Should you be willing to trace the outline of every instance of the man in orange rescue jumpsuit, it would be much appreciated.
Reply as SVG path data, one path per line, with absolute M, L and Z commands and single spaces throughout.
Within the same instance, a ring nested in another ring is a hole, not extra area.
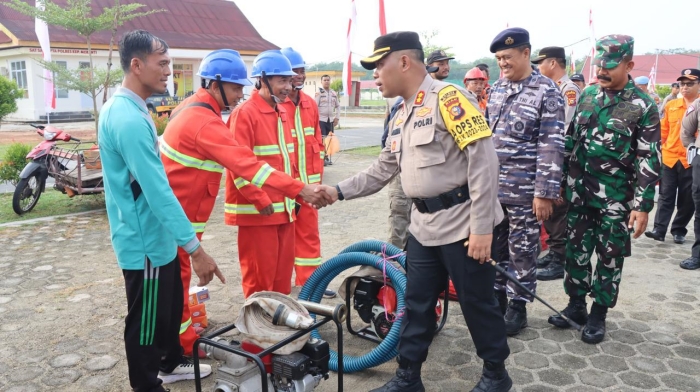
M 290 62 L 292 69 L 297 75 L 292 77 L 292 88 L 286 100 L 281 104 L 287 112 L 288 118 L 293 119 L 292 126 L 292 137 L 294 141 L 300 180 L 308 184 L 321 184 L 324 165 L 324 147 L 319 122 L 318 108 L 314 99 L 302 91 L 306 79 L 305 70 L 305 63 L 300 53 L 289 47 L 280 50 Z M 302 208 L 298 211 L 295 226 L 295 285 L 303 286 L 311 275 L 322 262 L 318 222 L 318 211 L 313 208 Z M 326 297 L 334 297 L 335 293 L 331 290 L 326 290 Z
M 302 196 L 306 201 L 321 205 L 325 204 L 314 192 L 315 186 L 306 185 L 275 169 L 266 163 L 260 162 L 249 148 L 238 144 L 234 139 L 221 118 L 221 109 L 236 105 L 243 95 L 243 86 L 251 84 L 247 77 L 246 67 L 238 52 L 231 50 L 216 50 L 204 58 L 197 74 L 202 78 L 202 87 L 197 93 L 180 104 L 173 114 L 160 142 L 161 157 L 171 186 L 200 239 L 215 202 L 219 189 L 223 169 L 261 188 L 282 193 L 289 197 Z M 180 247 L 181 272 L 184 294 L 184 305 L 180 333 L 180 342 L 186 355 L 192 355 L 192 346 L 198 335 L 192 327 L 188 304 L 188 295 L 191 272 L 189 265 L 189 255 Z
M 242 278 L 243 292 L 246 298 L 259 291 L 274 291 L 286 294 L 291 293 L 291 281 L 295 257 L 295 200 L 282 192 L 271 190 L 265 192 L 227 171 L 226 185 L 225 224 L 238 226 L 238 247 Z M 288 59 L 278 50 L 268 50 L 257 56 L 253 62 L 252 77 L 257 78 L 254 91 L 249 99 L 235 109 L 230 115 L 228 124 L 235 138 L 239 143 L 252 149 L 255 154 L 273 168 L 294 177 L 298 176 L 297 161 L 291 132 L 294 120 L 294 113 L 288 113 L 281 104 L 292 89 L 291 80 L 295 74 Z M 259 210 L 268 205 L 269 209 Z

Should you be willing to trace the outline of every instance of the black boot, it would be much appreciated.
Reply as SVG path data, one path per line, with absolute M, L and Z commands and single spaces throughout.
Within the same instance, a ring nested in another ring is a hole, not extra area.
M 600 305 L 594 302 L 587 322 L 583 330 L 581 341 L 591 344 L 596 344 L 604 340 L 606 330 L 605 321 L 608 307 Z
M 397 362 L 399 363 L 399 367 L 396 371 L 396 375 L 387 383 L 383 386 L 379 388 L 371 390 L 370 392 L 426 392 L 420 376 L 421 370 L 421 364 L 411 363 L 402 359 L 397 356 Z
M 508 392 L 511 388 L 513 383 L 506 370 L 503 362 L 499 363 L 484 362 L 484 364 L 481 378 L 476 386 L 470 392 Z
M 568 305 L 561 313 L 568 318 L 578 324 L 583 326 L 587 323 L 588 319 L 587 305 L 586 304 L 585 296 L 578 297 L 570 297 Z M 569 328 L 570 326 L 565 319 L 556 314 L 548 318 L 548 323 L 560 328 Z
M 539 268 L 543 268 L 550 264 L 552 261 L 554 252 L 550 250 L 546 255 L 540 258 L 538 258 L 536 264 L 538 269 Z
M 565 271 L 564 264 L 565 260 L 564 256 L 554 252 L 550 251 L 547 256 L 551 255 L 551 262 L 546 266 L 537 270 L 537 280 L 547 281 L 552 280 L 562 279 L 565 275 Z
M 527 315 L 525 301 L 511 300 L 509 304 L 508 308 L 504 317 L 505 321 L 506 332 L 508 336 L 514 336 L 520 333 L 521 330 L 527 326 Z
M 508 299 L 507 295 L 505 291 L 495 291 L 495 296 L 499 305 L 501 311 L 503 315 L 505 315 L 508 307 Z

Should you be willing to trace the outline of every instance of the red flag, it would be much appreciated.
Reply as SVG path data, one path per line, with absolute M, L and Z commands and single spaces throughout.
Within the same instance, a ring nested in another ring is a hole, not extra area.
M 379 21 L 380 35 L 386 35 L 387 33 L 386 22 L 385 11 L 384 0 L 379 0 Z

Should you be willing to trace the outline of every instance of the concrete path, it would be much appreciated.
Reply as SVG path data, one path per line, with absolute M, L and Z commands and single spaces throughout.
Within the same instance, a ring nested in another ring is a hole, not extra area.
M 126 304 L 123 281 L 110 244 L 107 220 L 103 212 L 0 229 L 0 351 L 0 391 L 129 391 L 122 336 Z M 700 391 L 700 289 L 697 284 L 700 271 L 683 271 L 677 263 L 690 254 L 690 244 L 661 243 L 642 238 L 633 241 L 633 256 L 626 260 L 618 305 L 609 314 L 607 339 L 599 345 L 586 345 L 574 331 L 554 329 L 545 322 L 551 312 L 538 302 L 528 307 L 529 327 L 516 337 L 508 339 L 511 352 L 507 365 L 516 385 L 512 391 L 530 392 L 647 391 Z M 458 306 L 452 302 L 448 324 L 434 340 L 424 371 L 426 389 L 432 392 L 469 391 L 479 378 L 481 366 Z M 330 258 L 346 246 L 366 238 L 387 238 L 388 193 L 383 191 L 363 199 L 343 202 L 319 212 L 324 257 Z M 237 259 L 236 229 L 222 224 L 223 202 L 220 198 L 204 237 L 204 248 L 214 256 L 228 280 L 226 286 L 214 281 L 209 287 L 212 298 L 207 304 L 212 329 L 232 323 L 243 301 Z M 393 361 L 376 368 L 345 377 L 345 391 L 366 391 L 381 385 L 392 376 L 395 366 Z M 367 167 L 372 161 L 371 157 L 347 154 L 336 164 L 326 169 L 325 183 L 333 184 Z M 566 304 L 561 281 L 540 283 L 539 294 L 561 310 Z M 345 351 L 350 354 L 364 354 L 374 345 L 346 335 Z M 194 391 L 193 382 L 180 382 L 169 386 L 172 392 Z M 318 392 L 336 391 L 336 374 L 319 386 Z M 323 336 L 335 347 L 333 331 L 329 328 L 322 330 Z M 211 391 L 215 375 L 206 379 L 206 391 Z M 335 287 L 340 283 L 341 275 L 330 284 Z

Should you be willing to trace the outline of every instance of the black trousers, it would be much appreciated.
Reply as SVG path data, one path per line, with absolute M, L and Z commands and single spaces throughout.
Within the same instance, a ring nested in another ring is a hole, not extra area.
M 550 250 L 564 257 L 566 250 L 566 238 L 567 220 L 568 202 L 565 198 L 563 204 L 554 204 L 552 214 L 549 219 L 543 222 L 543 225 L 548 235 L 546 242 Z
M 693 199 L 692 191 L 693 177 L 693 171 L 692 167 L 686 169 L 679 160 L 672 168 L 662 164 L 660 191 L 654 225 L 654 230 L 658 233 L 665 235 L 668 230 L 668 226 L 671 221 L 674 209 L 677 207 L 677 211 L 672 223 L 670 231 L 672 235 L 680 235 L 685 236 L 687 233 L 687 226 L 693 216 L 696 209 Z
M 144 270 L 123 270 L 128 306 L 128 311 L 125 321 L 124 339 L 131 386 L 135 392 L 164 392 L 161 380 L 157 378 L 159 371 L 171 372 L 181 362 L 182 350 L 179 340 L 179 332 L 183 303 L 183 290 L 180 274 L 180 263 L 177 257 L 165 266 L 154 268 L 146 257 Z
M 331 120 L 327 121 L 321 121 L 319 122 L 321 131 L 323 137 L 327 136 L 330 132 L 333 132 L 333 122 L 334 121 Z
M 503 362 L 510 353 L 506 338 L 504 319 L 494 296 L 495 271 L 490 265 L 482 264 L 467 256 L 467 250 L 463 245 L 465 240 L 443 246 L 427 247 L 418 242 L 413 236 L 409 235 L 407 246 L 407 284 L 405 296 L 405 311 L 401 327 L 398 350 L 401 358 L 412 363 L 421 363 L 426 360 L 429 347 L 433 339 L 436 326 L 435 305 L 440 293 L 444 292 L 449 275 L 455 287 L 464 318 L 476 348 L 477 355 L 485 361 L 496 362 Z
M 700 155 L 697 155 L 693 160 L 691 165 L 692 175 L 692 198 L 695 207 L 694 216 L 695 214 L 694 221 L 695 241 L 692 247 L 692 256 L 695 257 L 700 258 Z

